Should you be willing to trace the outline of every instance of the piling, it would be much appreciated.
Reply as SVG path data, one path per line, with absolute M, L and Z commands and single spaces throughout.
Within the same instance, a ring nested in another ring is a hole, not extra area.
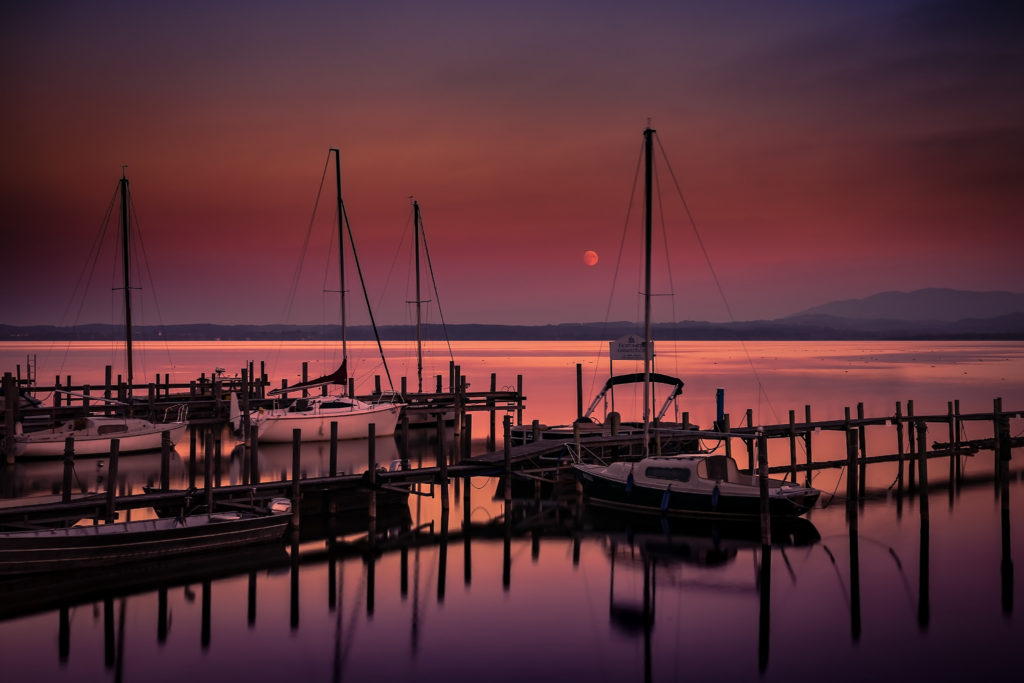
M 950 493 L 953 494 L 958 485 L 957 474 L 957 465 L 959 458 L 956 447 L 956 433 L 955 420 L 952 401 L 947 401 L 947 408 L 948 447 L 951 452 L 949 460 L 949 471 Z
M 308 361 L 303 361 L 301 365 L 301 380 L 303 384 L 308 381 Z M 301 395 L 304 399 L 308 397 L 308 389 L 302 389 Z
M 3 378 L 3 389 L 5 400 L 5 434 L 9 437 L 15 433 L 16 415 L 18 408 L 18 396 L 17 387 L 11 372 L 5 372 Z M 15 442 L 13 438 L 7 438 L 5 441 L 5 447 L 4 460 L 6 464 L 13 464 L 15 456 Z
M 74 470 L 74 437 L 66 437 L 65 444 L 63 464 L 62 499 L 62 503 L 68 503 L 71 499 L 73 474 Z
M 523 390 L 523 374 L 517 374 L 517 405 L 516 412 L 517 416 L 516 421 L 520 427 L 523 423 L 523 413 L 524 409 Z
M 726 434 L 730 432 L 731 428 L 730 423 L 730 416 L 728 413 L 724 413 L 721 418 L 721 431 Z M 724 439 L 726 456 L 732 459 L 732 439 L 729 438 Z
M 338 433 L 339 425 L 337 421 L 332 421 L 330 424 L 330 441 L 329 470 L 329 474 L 333 477 L 337 475 L 338 447 Z
M 189 488 L 195 488 L 196 480 L 196 446 L 197 436 L 195 430 L 190 430 L 190 436 L 189 463 L 188 474 Z
M 511 503 L 512 495 L 512 477 L 511 454 L 511 417 L 507 415 L 503 419 L 504 431 L 504 492 L 505 512 L 506 518 L 509 518 L 509 507 Z
M 577 420 L 582 419 L 583 415 L 583 410 L 582 367 L 582 363 L 576 363 L 576 388 L 577 410 Z M 492 386 L 492 391 L 494 390 Z
M 755 468 L 755 464 L 754 443 L 753 439 L 746 439 L 745 443 L 748 453 L 748 471 L 754 472 Z M 746 409 L 746 422 L 748 427 L 753 427 L 753 422 L 752 409 Z
M 895 415 L 893 420 L 895 424 L 897 432 L 897 450 L 898 462 L 897 485 L 898 491 L 902 491 L 904 481 L 904 438 L 903 434 L 904 428 L 902 414 L 902 407 L 901 402 L 897 401 Z
M 437 462 L 440 469 L 439 475 L 442 489 L 441 502 L 442 511 L 449 509 L 448 490 L 448 477 L 446 445 L 444 435 L 444 424 L 443 413 L 438 412 L 436 417 L 437 423 L 438 442 L 437 451 Z
M 763 547 L 769 547 L 771 543 L 771 531 L 770 510 L 768 490 L 768 472 L 767 439 L 763 432 L 759 432 L 757 436 L 758 448 L 758 471 L 760 503 L 761 539 Z
M 487 402 L 490 428 L 488 444 L 488 449 L 493 451 L 496 447 L 496 417 L 494 399 L 490 397 Z M 490 391 L 492 395 L 496 391 L 496 374 L 491 372 L 490 379 Z
M 610 428 L 610 432 L 611 436 L 618 436 L 621 426 L 621 415 L 616 411 L 614 411 L 609 414 Z
M 468 412 L 465 416 L 465 423 L 462 436 L 462 450 L 461 461 L 469 460 L 472 456 L 472 414 Z
M 809 426 L 812 424 L 811 413 L 811 409 L 810 405 L 805 405 L 805 424 L 808 425 L 804 437 L 805 441 L 806 461 L 807 467 L 805 484 L 809 487 L 811 482 L 812 448 L 812 437 L 813 429 Z
M 106 490 L 106 510 L 105 519 L 106 523 L 113 523 L 116 518 L 116 496 L 120 439 L 115 438 L 110 440 L 110 456 L 108 466 L 108 476 Z
M 927 450 L 927 424 L 922 420 L 917 423 L 917 446 L 919 477 L 919 490 L 920 510 L 921 520 L 925 522 L 929 521 L 928 496 Z
M 259 483 L 260 477 L 258 459 L 259 455 L 258 442 L 258 425 L 252 425 L 250 429 L 251 446 L 250 449 L 250 483 Z
M 858 483 L 858 478 L 856 474 L 858 450 L 858 431 L 847 426 L 845 430 L 847 453 L 847 518 L 850 525 L 856 525 L 857 517 Z
M 790 409 L 788 413 L 789 423 L 789 438 L 790 460 L 792 479 L 795 484 L 797 478 L 796 447 L 795 416 L 795 411 Z
M 213 512 L 213 483 L 214 443 L 213 429 L 207 431 L 204 449 L 204 494 L 207 514 Z
M 292 493 L 291 497 L 292 509 L 292 530 L 297 538 L 300 525 L 301 496 L 300 479 L 301 432 L 301 429 L 293 429 L 292 448 Z
M 161 458 L 160 481 L 160 486 L 161 490 L 166 491 L 170 489 L 170 460 L 171 444 L 169 431 L 164 431 L 161 435 Z
M 377 509 L 377 498 L 376 494 L 377 482 L 377 468 L 375 448 L 375 423 L 368 424 L 368 466 L 367 473 L 369 485 L 368 520 L 368 537 L 371 543 L 375 543 L 376 531 Z

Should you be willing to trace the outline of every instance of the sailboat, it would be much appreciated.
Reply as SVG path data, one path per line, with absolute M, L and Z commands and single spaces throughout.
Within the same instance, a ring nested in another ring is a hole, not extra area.
M 167 432 L 172 446 L 181 438 L 187 428 L 184 408 L 178 411 L 176 422 L 156 423 L 149 420 L 134 417 L 131 391 L 134 379 L 130 290 L 130 258 L 129 181 L 123 173 L 119 182 L 120 196 L 120 223 L 124 297 L 125 339 L 128 397 L 127 416 L 109 416 L 87 415 L 48 429 L 24 432 L 20 424 L 15 427 L 15 456 L 22 458 L 55 457 L 64 454 L 66 438 L 74 439 L 74 455 L 107 455 L 110 451 L 110 439 L 119 438 L 119 453 L 139 452 L 160 449 L 163 437 Z M 106 400 L 90 397 L 94 400 Z
M 393 435 L 403 406 L 394 393 L 381 393 L 377 400 L 371 403 L 345 395 L 348 386 L 344 257 L 344 242 L 347 222 L 341 190 L 340 153 L 338 149 L 331 149 L 335 164 L 339 249 L 339 273 L 341 305 L 342 362 L 336 371 L 318 378 L 269 392 L 271 397 L 282 396 L 298 391 L 305 393 L 314 388 L 322 388 L 323 395 L 298 398 L 269 409 L 260 408 L 250 413 L 250 423 L 258 428 L 258 440 L 265 442 L 289 442 L 293 440 L 293 430 L 299 429 L 301 441 L 323 441 L 331 439 L 331 422 L 337 422 L 337 439 L 367 438 L 370 424 L 374 424 L 376 436 Z M 377 342 L 386 371 L 387 367 L 378 335 Z M 328 394 L 328 387 L 340 387 L 337 394 Z M 233 414 L 232 418 L 237 430 L 240 414 Z
M 756 474 L 742 474 L 731 456 L 698 454 L 650 455 L 650 410 L 651 354 L 644 352 L 644 391 L 642 436 L 644 457 L 636 462 L 616 462 L 609 464 L 574 463 L 573 467 L 584 494 L 593 505 L 643 513 L 730 518 L 757 518 L 761 511 L 761 485 L 766 484 L 769 510 L 773 517 L 794 517 L 802 515 L 812 508 L 821 493 L 815 489 L 772 479 L 763 482 Z M 647 348 L 651 348 L 651 277 L 653 138 L 655 131 L 649 127 L 644 130 L 645 168 L 645 309 L 644 337 Z

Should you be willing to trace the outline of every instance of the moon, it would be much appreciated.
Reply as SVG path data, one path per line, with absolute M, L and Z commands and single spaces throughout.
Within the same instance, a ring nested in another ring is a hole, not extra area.
M 599 259 L 598 255 L 595 251 L 591 250 L 586 250 L 583 255 L 583 261 L 585 265 L 589 266 L 593 266 L 597 264 Z

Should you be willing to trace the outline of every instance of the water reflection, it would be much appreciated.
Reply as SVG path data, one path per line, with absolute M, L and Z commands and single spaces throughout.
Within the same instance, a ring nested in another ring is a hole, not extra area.
M 1021 483 L 1003 467 L 998 509 L 987 519 L 982 512 L 991 501 L 990 484 L 960 487 L 953 513 L 999 527 L 1000 561 L 985 564 L 982 538 L 956 538 L 951 520 L 932 526 L 918 497 L 907 500 L 918 512 L 900 519 L 892 502 L 858 495 L 846 505 L 814 510 L 811 517 L 773 525 L 771 546 L 761 546 L 759 526 L 624 516 L 582 509 L 531 493 L 504 506 L 495 479 L 461 483 L 446 493 L 455 504 L 441 506 L 439 487 L 425 487 L 401 509 L 381 506 L 376 516 L 330 515 L 287 544 L 181 563 L 164 562 L 115 574 L 36 578 L 0 583 L 0 642 L 15 674 L 30 670 L 51 677 L 91 678 L 93 663 L 128 680 L 157 665 L 170 676 L 194 671 L 202 662 L 235 667 L 236 674 L 263 677 L 280 671 L 267 663 L 301 641 L 309 678 L 334 680 L 405 676 L 440 677 L 452 664 L 443 649 L 427 645 L 448 639 L 485 651 L 508 663 L 491 678 L 510 681 L 540 667 L 553 676 L 564 674 L 562 660 L 573 658 L 577 675 L 648 681 L 678 679 L 683 660 L 689 677 L 731 679 L 781 675 L 794 656 L 816 650 L 843 663 L 871 656 L 860 643 L 907 636 L 902 619 L 910 611 L 912 629 L 939 651 L 948 646 L 936 624 L 958 624 L 958 600 L 998 602 L 1007 626 L 973 620 L 971 629 L 997 639 L 1021 634 L 1012 621 L 1013 558 L 1010 495 Z M 48 646 L 23 657 L 9 646 L 26 638 Z M 916 582 L 904 575 L 900 556 L 918 558 Z M 963 596 L 945 589 L 953 565 Z M 449 566 L 462 561 L 458 590 L 450 581 Z M 902 612 L 901 590 L 909 591 L 914 607 Z M 85 610 L 97 614 L 92 623 L 79 617 Z M 902 581 L 892 581 L 894 558 Z M 849 635 L 835 639 L 836 626 Z M 280 465 L 290 467 L 290 451 Z M 964 564 L 963 551 L 976 560 Z

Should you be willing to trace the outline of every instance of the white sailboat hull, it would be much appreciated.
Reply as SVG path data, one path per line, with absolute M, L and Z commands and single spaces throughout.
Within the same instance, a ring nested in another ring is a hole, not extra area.
M 125 453 L 160 450 L 163 433 L 169 432 L 172 447 L 182 436 L 187 428 L 187 423 L 174 423 L 156 424 L 137 419 L 121 420 L 109 418 L 91 418 L 86 429 L 75 429 L 73 423 L 56 428 L 21 434 L 16 436 L 15 456 L 22 458 L 42 458 L 63 456 L 65 449 L 65 438 L 74 438 L 74 456 L 102 456 L 111 453 L 111 439 L 119 438 L 119 453 Z M 101 428 L 110 426 L 124 427 L 123 431 L 105 431 Z
M 375 424 L 375 436 L 394 435 L 402 404 L 381 403 L 373 405 L 367 404 L 350 408 L 316 410 L 308 412 L 291 412 L 286 409 L 276 409 L 251 412 L 251 422 L 258 427 L 258 439 L 262 442 L 292 442 L 294 429 L 301 430 L 301 441 L 330 441 L 332 422 L 338 422 L 338 439 L 355 439 L 367 437 L 370 423 Z

